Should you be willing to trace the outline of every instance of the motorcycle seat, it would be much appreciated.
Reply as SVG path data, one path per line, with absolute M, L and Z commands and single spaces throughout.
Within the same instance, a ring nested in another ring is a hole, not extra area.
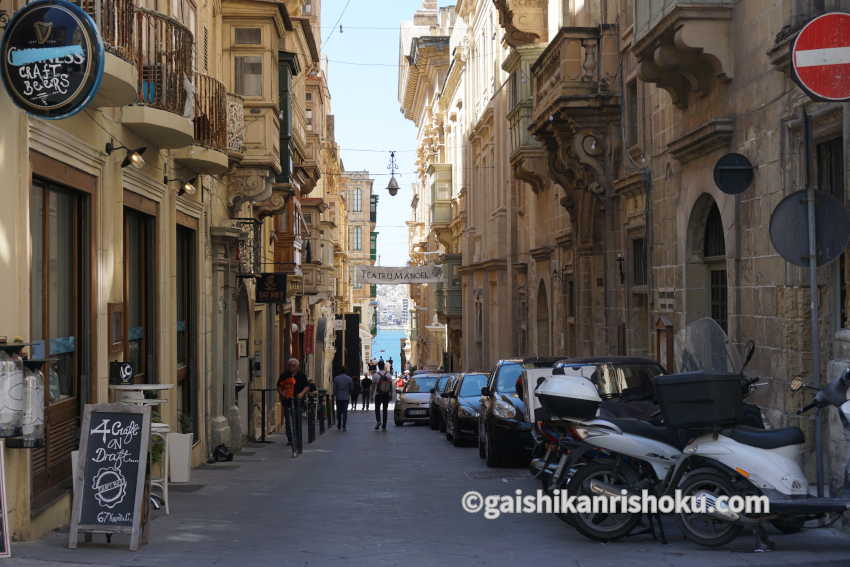
M 740 443 L 754 447 L 765 449 L 773 449 L 786 446 L 804 444 L 804 435 L 800 428 L 796 427 L 791 427 L 772 430 L 763 430 L 746 427 L 738 427 L 736 428 L 722 431 L 722 434 Z
M 663 426 L 657 426 L 642 420 L 631 418 L 620 418 L 607 420 L 620 428 L 625 433 L 648 438 L 674 447 L 680 449 L 687 445 L 688 440 L 681 433 Z

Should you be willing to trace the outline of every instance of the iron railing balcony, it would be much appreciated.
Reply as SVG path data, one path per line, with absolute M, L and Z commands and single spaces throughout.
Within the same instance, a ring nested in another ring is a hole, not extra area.
M 92 17 L 99 27 L 104 44 L 105 50 L 128 62 L 134 63 L 135 55 L 133 39 L 133 22 L 135 10 L 132 0 L 82 0 L 80 4 L 84 11 Z
M 194 126 L 196 143 L 202 146 L 222 152 L 228 151 L 227 113 L 227 94 L 223 83 L 212 77 L 201 73 L 195 73 L 195 93 Z

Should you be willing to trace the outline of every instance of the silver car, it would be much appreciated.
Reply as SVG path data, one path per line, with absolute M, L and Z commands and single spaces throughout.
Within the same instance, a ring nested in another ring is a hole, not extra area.
M 429 422 L 429 410 L 431 399 L 431 391 L 435 386 L 439 374 L 418 374 L 411 377 L 405 385 L 403 390 L 398 394 L 394 409 L 394 422 L 396 426 L 401 426 L 406 422 Z

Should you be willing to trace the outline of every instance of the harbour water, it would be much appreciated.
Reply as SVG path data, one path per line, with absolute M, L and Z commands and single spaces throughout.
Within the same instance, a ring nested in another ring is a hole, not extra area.
M 406 337 L 406 331 L 403 329 L 384 329 L 379 327 L 377 334 L 373 340 L 372 347 L 372 357 L 377 360 L 382 357 L 386 360 L 393 358 L 396 368 L 398 368 L 400 359 L 400 339 Z

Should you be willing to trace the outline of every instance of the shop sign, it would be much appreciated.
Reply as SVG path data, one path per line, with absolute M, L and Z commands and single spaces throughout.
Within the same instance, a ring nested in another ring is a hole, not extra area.
M 72 116 L 87 106 L 97 92 L 103 76 L 105 59 L 103 42 L 95 21 L 78 6 L 63 0 L 35 0 L 14 14 L 7 24 L 0 46 L 0 77 L 11 99 L 18 107 L 35 116 L 47 119 L 60 119 Z
M 444 281 L 444 274 L 442 265 L 434 265 L 399 267 L 386 267 L 362 265 L 357 265 L 355 275 L 355 283 L 364 284 L 382 284 L 386 285 L 437 283 Z
M 138 549 L 142 527 L 146 469 L 148 457 L 151 407 L 125 404 L 85 405 L 81 429 L 79 463 L 74 480 L 74 498 L 69 535 L 69 547 L 74 548 L 78 545 L 78 532 L 123 533 L 130 535 L 130 550 Z
M 286 274 L 282 272 L 274 273 L 262 273 L 256 283 L 256 293 L 255 297 L 256 303 L 266 303 L 279 304 L 286 303 L 287 299 L 287 281 Z
M 287 276 L 287 283 L 288 297 L 290 298 L 303 295 L 304 293 L 303 276 L 296 276 L 291 274 Z

